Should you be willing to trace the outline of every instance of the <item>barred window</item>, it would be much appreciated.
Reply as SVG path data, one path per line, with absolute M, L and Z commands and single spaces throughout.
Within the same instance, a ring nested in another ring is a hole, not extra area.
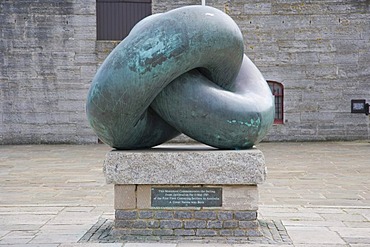
M 97 33 L 97 40 L 121 40 L 127 36 L 135 24 L 147 16 L 151 15 L 151 0 L 96 0 L 96 11 Z
M 279 83 L 279 82 L 267 80 L 268 84 L 275 99 L 275 115 L 274 124 L 283 124 L 283 105 L 284 93 L 284 89 L 283 84 Z

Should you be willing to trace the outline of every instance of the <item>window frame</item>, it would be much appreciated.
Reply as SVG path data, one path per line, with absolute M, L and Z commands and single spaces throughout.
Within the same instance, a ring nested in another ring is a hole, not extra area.
M 276 81 L 268 80 L 267 81 L 267 82 L 274 97 L 275 101 L 274 105 L 275 113 L 274 120 L 274 124 L 283 124 L 284 122 L 284 85 L 281 83 Z M 281 90 L 276 90 L 279 89 Z M 278 97 L 278 101 L 277 99 Z

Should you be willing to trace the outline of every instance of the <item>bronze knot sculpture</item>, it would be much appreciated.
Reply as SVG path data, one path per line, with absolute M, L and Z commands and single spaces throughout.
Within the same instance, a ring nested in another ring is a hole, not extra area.
M 138 23 L 129 34 L 110 54 L 101 66 L 93 79 L 87 100 L 87 116 L 92 127 L 101 140 L 112 147 L 119 149 L 136 149 L 153 147 L 169 140 L 182 133 L 200 142 L 221 149 L 245 149 L 250 148 L 264 137 L 273 123 L 274 113 L 274 103 L 272 94 L 265 80 L 257 68 L 244 54 L 243 37 L 237 25 L 228 15 L 212 7 L 200 6 L 189 6 L 173 10 L 166 13 L 149 16 Z

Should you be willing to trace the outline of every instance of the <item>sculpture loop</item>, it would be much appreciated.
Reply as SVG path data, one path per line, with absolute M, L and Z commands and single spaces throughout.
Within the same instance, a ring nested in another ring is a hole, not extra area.
M 109 55 L 99 69 L 93 80 L 87 99 L 87 116 L 92 127 L 100 139 L 109 145 L 118 149 L 127 149 L 148 148 L 163 143 L 182 133 L 205 144 L 224 149 L 245 149 L 251 147 L 263 138 L 272 124 L 274 115 L 273 98 L 267 83 L 257 68 L 243 53 L 244 48 L 242 34 L 233 20 L 223 12 L 211 7 L 201 6 L 190 6 L 173 10 L 166 13 L 149 16 L 137 24 L 130 33 Z

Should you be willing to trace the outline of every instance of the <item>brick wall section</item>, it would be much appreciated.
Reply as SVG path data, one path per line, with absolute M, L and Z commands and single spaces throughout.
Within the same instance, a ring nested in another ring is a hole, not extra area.
M 207 5 L 218 8 L 229 14 L 237 23 L 241 29 L 245 40 L 245 52 L 259 68 L 267 80 L 280 81 L 285 87 L 284 125 L 274 125 L 266 139 L 271 140 L 343 140 L 370 139 L 370 117 L 350 113 L 350 101 L 357 98 L 370 100 L 370 30 L 369 26 L 370 12 L 370 0 L 328 0 L 318 1 L 282 0 L 278 1 L 258 0 L 243 1 L 217 0 L 206 0 Z M 200 4 L 200 0 L 165 1 L 153 0 L 153 13 L 162 12 L 178 7 L 193 4 Z
M 245 39 L 245 51 L 261 70 L 266 79 L 282 82 L 285 87 L 284 124 L 274 126 L 266 140 L 346 140 L 370 138 L 370 119 L 364 115 L 350 114 L 350 100 L 357 98 L 370 100 L 370 30 L 369 25 L 370 11 L 370 0 L 329 0 L 315 1 L 281 0 L 277 1 L 257 0 L 244 1 L 216 0 L 206 0 L 207 4 L 221 9 L 233 17 L 243 32 Z M 0 59 L 0 144 L 43 143 L 89 143 L 98 141 L 87 123 L 85 115 L 85 98 L 92 78 L 97 68 L 117 42 L 96 42 L 95 0 L 85 0 L 62 1 L 56 0 L 11 0 L 0 2 L 0 48 L 2 52 Z M 198 4 L 202 1 L 165 1 L 153 0 L 153 13 L 160 12 L 190 4 Z
M 95 1 L 91 0 L 68 1 L 50 0 L 12 0 L 0 2 L 0 47 L 1 51 L 0 62 L 0 144 L 49 143 L 83 143 L 96 142 L 97 139 L 88 125 L 85 115 L 85 100 L 92 76 L 96 73 L 97 59 L 95 52 L 96 38 Z
M 156 236 L 196 236 L 200 237 L 213 236 L 219 236 L 252 237 L 261 236 L 257 219 L 257 211 L 236 211 L 204 210 L 205 211 L 190 210 L 116 210 L 115 217 L 114 234 L 118 236 L 133 235 Z

